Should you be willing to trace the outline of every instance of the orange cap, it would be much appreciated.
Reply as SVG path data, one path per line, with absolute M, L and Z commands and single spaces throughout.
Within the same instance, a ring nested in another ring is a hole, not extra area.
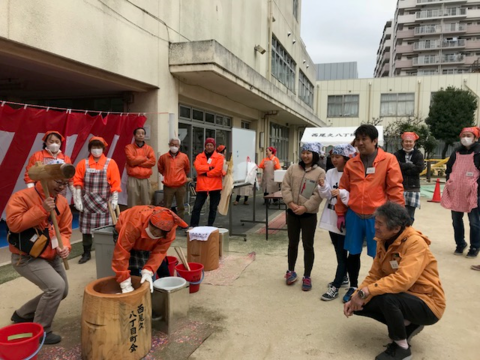
M 62 143 L 63 143 L 65 139 L 60 132 L 54 130 L 50 131 L 47 131 L 41 140 L 45 142 L 49 135 L 54 134 L 58 135 L 59 136 Z
M 160 207 L 156 207 L 150 218 L 152 225 L 164 231 L 171 231 L 175 224 L 183 228 L 189 227 L 186 223 L 178 216 L 172 211 L 168 209 Z
M 414 132 L 405 132 L 401 135 L 401 139 L 404 140 L 411 140 L 415 141 L 419 139 L 419 136 Z
M 469 132 L 473 133 L 476 138 L 479 138 L 480 136 L 480 128 L 478 127 L 465 127 L 467 128 L 463 128 L 460 134 L 460 136 L 465 132 Z
M 98 137 L 94 136 L 95 137 L 92 137 L 89 141 L 90 144 L 91 142 L 96 140 L 102 142 L 106 148 L 108 146 L 107 142 L 101 137 Z
M 224 145 L 219 145 L 216 150 L 217 152 L 222 153 L 220 152 L 224 151 L 225 147 Z

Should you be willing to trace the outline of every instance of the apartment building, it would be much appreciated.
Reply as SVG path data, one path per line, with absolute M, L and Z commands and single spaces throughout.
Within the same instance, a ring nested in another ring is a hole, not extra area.
M 393 20 L 389 20 L 384 27 L 383 33 L 380 42 L 377 52 L 376 65 L 374 71 L 374 77 L 382 77 L 389 76 L 391 69 L 392 63 L 391 58 L 393 47 Z
M 183 150 L 192 158 L 202 151 L 205 137 L 213 137 L 229 147 L 233 128 L 247 128 L 257 131 L 257 158 L 263 158 L 265 147 L 276 146 L 281 161 L 295 161 L 298 157 L 297 143 L 300 129 L 309 126 L 324 126 L 323 122 L 315 115 L 314 97 L 316 76 L 315 67 L 301 38 L 301 0 L 204 0 L 200 1 L 140 0 L 53 0 L 45 1 L 26 0 L 14 2 L 0 1 L 0 100 L 65 108 L 98 111 L 147 113 L 147 126 L 150 130 L 149 142 L 158 154 L 168 151 L 168 137 L 178 128 Z
M 387 76 L 459 74 L 477 70 L 480 56 L 480 1 L 474 0 L 398 0 L 393 23 L 393 41 L 391 59 L 391 66 Z M 387 75 L 386 71 L 375 72 L 375 76 L 378 77 Z

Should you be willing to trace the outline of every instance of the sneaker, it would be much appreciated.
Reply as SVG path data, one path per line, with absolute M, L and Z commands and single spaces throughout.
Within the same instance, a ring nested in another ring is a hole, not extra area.
M 49 345 L 57 344 L 61 342 L 62 339 L 60 335 L 55 334 L 52 332 L 48 332 L 45 338 L 44 344 Z
M 238 201 L 234 201 L 233 205 L 235 206 L 238 205 Z
M 349 281 L 348 276 L 345 276 L 343 279 L 343 280 L 340 286 L 341 288 L 344 287 L 348 287 L 349 285 Z M 333 286 L 333 282 L 330 282 L 327 286 L 327 288 L 331 288 Z
M 249 205 L 249 202 L 248 201 L 244 201 L 243 205 L 244 204 L 245 205 Z
M 387 348 L 386 350 L 377 356 L 376 356 L 375 360 L 408 360 L 412 359 L 411 355 L 411 351 L 410 346 L 408 349 L 404 349 L 394 342 L 392 342 L 386 346 Z
M 410 344 L 412 338 L 422 331 L 424 328 L 424 326 L 423 325 L 411 324 L 407 326 L 406 327 L 407 342 Z
M 309 277 L 303 277 L 302 282 L 302 290 L 305 291 L 310 291 L 312 289 L 312 285 L 311 278 Z
M 328 291 L 321 296 L 321 300 L 325 301 L 329 301 L 333 300 L 339 296 L 339 292 L 337 288 L 333 286 L 332 286 L 327 290 Z
M 297 275 L 295 271 L 287 271 L 285 276 L 286 280 L 286 284 L 288 285 L 292 285 L 293 283 L 297 281 Z
M 356 287 L 350 287 L 347 291 L 343 298 L 343 302 L 346 303 L 350 300 L 353 294 L 357 289 Z
M 454 250 L 454 255 L 459 255 L 457 256 L 463 255 L 463 253 L 467 246 L 466 242 L 463 246 L 461 246 L 457 245 L 455 251 Z
M 19 323 L 32 322 L 34 321 L 34 317 L 32 317 L 26 318 L 19 316 L 15 310 L 11 318 L 11 321 L 16 324 Z
M 470 248 L 470 249 L 467 254 L 466 257 L 467 258 L 476 258 L 478 255 L 480 249 L 476 248 Z

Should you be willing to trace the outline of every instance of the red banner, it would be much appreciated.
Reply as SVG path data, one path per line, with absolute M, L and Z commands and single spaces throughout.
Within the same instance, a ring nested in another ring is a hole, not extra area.
M 45 132 L 51 130 L 57 130 L 65 136 L 66 140 L 61 149 L 75 164 L 88 156 L 88 140 L 93 136 L 102 136 L 109 145 L 106 150 L 106 154 L 117 162 L 121 175 L 125 166 L 125 146 L 133 141 L 133 130 L 144 125 L 146 117 L 142 115 L 132 114 L 109 114 L 104 117 L 100 115 L 93 116 L 83 113 L 74 113 L 44 109 L 30 108 L 23 108 L 15 109 L 5 104 L 0 109 L 0 214 L 3 214 L 6 204 L 13 193 L 26 187 L 23 178 L 28 160 L 34 152 L 41 150 L 43 145 L 42 138 Z

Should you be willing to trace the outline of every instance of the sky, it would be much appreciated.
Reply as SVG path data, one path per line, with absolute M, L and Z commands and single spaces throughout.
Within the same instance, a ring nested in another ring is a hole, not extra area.
M 376 55 L 386 21 L 393 19 L 397 0 L 302 0 L 301 36 L 314 63 L 348 62 L 357 61 L 359 78 L 372 78 L 376 62 Z

